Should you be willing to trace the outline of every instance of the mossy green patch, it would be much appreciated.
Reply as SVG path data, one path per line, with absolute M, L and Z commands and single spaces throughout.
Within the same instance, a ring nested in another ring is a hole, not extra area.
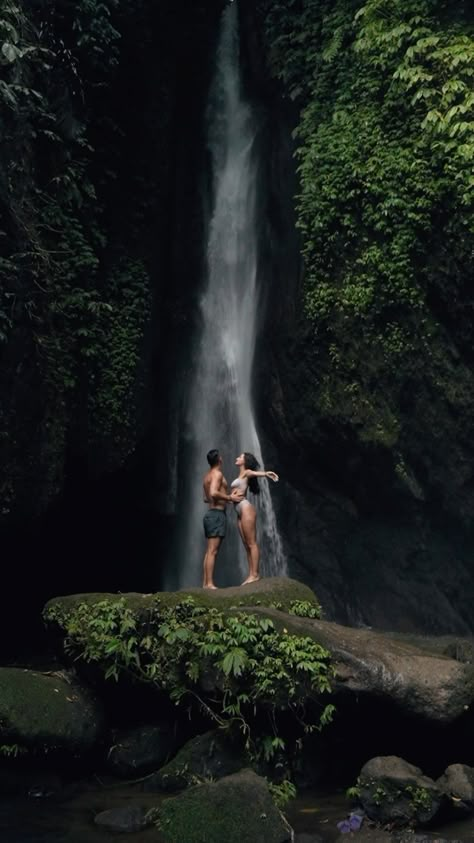
M 0 744 L 45 751 L 64 750 L 79 753 L 91 748 L 99 736 L 102 724 L 101 710 L 88 693 L 71 681 L 67 674 L 46 675 L 33 671 L 16 668 L 0 668 Z
M 250 770 L 245 770 L 214 783 L 204 784 L 185 792 L 179 796 L 164 802 L 159 813 L 159 826 L 165 843 L 257 843 L 287 843 L 291 837 L 291 830 L 273 803 L 265 781 Z
M 318 600 L 310 588 L 302 583 L 286 577 L 263 578 L 258 582 L 242 587 L 234 587 L 219 589 L 215 591 L 198 588 L 192 588 L 176 592 L 157 592 L 152 594 L 130 593 L 91 593 L 67 595 L 54 598 L 47 603 L 43 611 L 43 616 L 47 624 L 54 624 L 63 628 L 71 614 L 81 603 L 92 605 L 106 600 L 112 602 L 124 601 L 126 607 L 132 611 L 139 619 L 145 619 L 150 611 L 161 610 L 175 606 L 191 595 L 196 605 L 208 608 L 226 609 L 259 606 L 273 607 L 288 612 L 302 604 L 313 607 L 315 611 L 320 611 Z

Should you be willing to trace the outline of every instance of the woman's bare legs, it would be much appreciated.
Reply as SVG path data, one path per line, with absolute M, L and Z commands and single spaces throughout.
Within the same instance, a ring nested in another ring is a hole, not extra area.
M 260 554 L 258 545 L 256 539 L 256 511 L 252 504 L 243 506 L 239 523 L 239 529 L 246 552 L 249 566 L 249 573 L 242 585 L 254 582 L 260 579 L 259 572 L 259 560 Z
M 242 542 L 244 547 L 247 558 L 249 569 L 250 572 L 251 562 L 250 549 L 246 541 L 244 534 L 240 517 L 237 518 L 237 523 Z

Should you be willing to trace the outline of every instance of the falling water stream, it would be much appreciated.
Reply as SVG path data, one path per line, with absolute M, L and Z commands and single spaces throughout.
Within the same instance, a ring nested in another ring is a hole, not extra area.
M 210 91 L 208 109 L 208 141 L 213 173 L 212 215 L 209 225 L 207 257 L 207 285 L 201 301 L 201 336 L 193 363 L 193 374 L 186 419 L 186 448 L 188 453 L 182 502 L 184 539 L 180 557 L 179 587 L 201 584 L 201 561 L 205 550 L 202 524 L 204 510 L 201 482 L 207 468 L 206 453 L 212 448 L 219 448 L 224 459 L 224 473 L 229 484 L 239 471 L 234 468 L 235 457 L 244 451 L 251 451 L 263 465 L 251 396 L 252 374 L 259 310 L 257 222 L 256 213 L 257 165 L 254 142 L 260 125 L 255 110 L 242 98 L 239 62 L 239 43 L 237 3 L 233 2 L 223 13 L 219 40 L 215 75 Z M 261 549 L 261 573 L 267 576 L 286 573 L 286 567 L 267 480 L 262 480 L 260 497 L 249 496 L 258 509 L 258 539 Z M 219 585 L 238 584 L 247 571 L 247 564 L 235 524 L 235 516 L 230 506 L 226 538 L 219 553 L 216 578 Z

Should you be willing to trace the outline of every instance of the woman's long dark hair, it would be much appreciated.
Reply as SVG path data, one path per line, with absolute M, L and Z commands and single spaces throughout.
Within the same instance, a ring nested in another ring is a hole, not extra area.
M 244 464 L 245 468 L 255 471 L 259 469 L 260 465 L 254 455 L 248 452 L 244 452 Z M 248 484 L 250 490 L 254 495 L 258 495 L 260 491 L 258 480 L 256 477 L 250 477 Z

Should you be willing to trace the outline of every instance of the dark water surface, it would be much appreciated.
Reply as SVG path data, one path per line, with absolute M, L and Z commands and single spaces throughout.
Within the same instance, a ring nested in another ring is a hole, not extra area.
M 147 794 L 139 792 L 136 787 L 115 787 L 103 788 L 98 784 L 88 786 L 83 792 L 65 801 L 58 802 L 55 797 L 0 800 L 0 843 L 107 843 L 120 839 L 132 843 L 159 843 L 160 837 L 156 828 L 152 827 L 143 831 L 128 834 L 111 832 L 95 825 L 93 821 L 95 816 L 102 811 L 137 803 L 150 808 L 156 807 L 162 798 L 155 794 Z
M 162 799 L 159 795 L 140 792 L 136 786 L 125 785 L 104 787 L 94 782 L 84 787 L 83 791 L 63 801 L 58 801 L 58 797 L 42 798 L 0 799 L 0 843 L 112 843 L 119 840 L 134 843 L 159 843 L 160 835 L 156 828 L 152 827 L 144 831 L 127 834 L 110 832 L 94 825 L 93 819 L 101 811 L 137 803 L 149 807 L 156 807 Z M 348 802 L 343 793 L 309 791 L 299 796 L 288 805 L 285 813 L 295 831 L 318 834 L 325 843 L 334 843 L 339 835 L 337 823 L 344 819 L 349 811 Z M 459 840 L 474 843 L 474 820 L 466 820 L 429 829 L 446 840 Z M 358 840 L 358 834 L 347 835 L 347 840 Z

